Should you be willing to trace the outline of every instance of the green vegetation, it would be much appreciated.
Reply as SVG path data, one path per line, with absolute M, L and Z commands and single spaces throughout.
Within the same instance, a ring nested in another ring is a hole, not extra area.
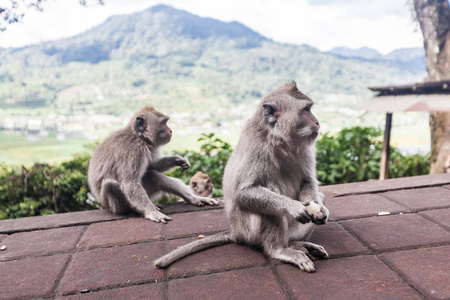
M 335 136 L 325 134 L 317 143 L 317 173 L 319 181 L 324 185 L 364 181 L 371 179 L 378 179 L 379 175 L 380 164 L 382 148 L 382 132 L 380 129 L 371 127 L 354 127 L 352 128 L 344 129 Z M 394 178 L 427 174 L 429 173 L 429 155 L 403 155 L 395 148 L 391 147 L 390 171 L 390 178 Z
M 87 172 L 89 158 L 94 146 L 92 145 L 84 152 L 73 156 L 71 160 L 56 165 L 42 164 L 36 164 L 28 169 L 23 167 L 21 171 L 5 166 L 0 166 L 0 219 L 40 215 L 97 208 L 97 203 L 88 197 Z M 326 185 L 361 181 L 379 178 L 379 164 L 382 146 L 382 134 L 379 129 L 368 127 L 354 127 L 348 129 L 344 129 L 335 136 L 326 134 L 317 142 L 317 173 L 319 181 Z M 191 169 L 186 172 L 176 169 L 168 174 L 180 178 L 187 183 L 190 177 L 197 171 L 201 171 L 210 175 L 216 188 L 214 196 L 219 196 L 223 193 L 220 188 L 225 165 L 232 151 L 231 145 L 212 134 L 203 135 L 197 140 L 201 143 L 200 151 L 176 151 L 175 153 L 185 157 L 191 162 Z M 429 170 L 429 155 L 403 155 L 396 149 L 392 147 L 390 174 L 391 178 L 428 174 Z
M 0 166 L 0 219 L 15 218 L 75 211 L 86 210 L 98 208 L 98 204 L 88 197 L 87 169 L 91 151 L 82 153 L 73 156 L 72 160 L 59 164 L 52 165 L 46 164 L 36 164 L 32 167 L 28 169 L 23 166 L 20 172 L 10 167 Z
M 229 157 L 232 151 L 231 145 L 218 138 L 213 134 L 204 134 L 197 140 L 202 143 L 198 152 L 184 151 L 174 151 L 174 153 L 186 158 L 191 164 L 191 168 L 185 172 L 180 169 L 175 169 L 168 173 L 168 175 L 182 179 L 187 185 L 190 179 L 196 172 L 201 171 L 210 176 L 215 188 L 213 197 L 222 196 L 222 192 L 221 188 L 224 170 Z

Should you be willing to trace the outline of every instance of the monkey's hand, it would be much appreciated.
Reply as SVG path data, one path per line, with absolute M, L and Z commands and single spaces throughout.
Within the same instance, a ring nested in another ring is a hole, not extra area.
M 149 219 L 157 223 L 168 223 L 166 222 L 172 220 L 170 217 L 156 210 L 154 211 L 146 212 L 145 214 L 145 218 Z
M 195 197 L 190 203 L 197 206 L 204 206 L 205 204 L 212 205 L 217 205 L 220 203 L 216 200 L 211 198 L 203 197 Z
M 311 221 L 311 217 L 308 213 L 305 206 L 300 202 L 298 201 L 293 201 L 293 202 L 288 212 L 294 219 L 303 224 L 305 224 Z
M 311 201 L 305 205 L 307 213 L 310 215 L 311 219 L 312 222 L 319 225 L 324 224 L 326 223 L 329 215 L 329 212 L 327 208 L 322 204 L 317 201 Z
M 189 169 L 190 168 L 190 164 L 187 159 L 184 158 L 180 156 L 177 156 L 174 161 L 174 164 L 177 166 L 181 167 L 182 170 L 185 171 Z

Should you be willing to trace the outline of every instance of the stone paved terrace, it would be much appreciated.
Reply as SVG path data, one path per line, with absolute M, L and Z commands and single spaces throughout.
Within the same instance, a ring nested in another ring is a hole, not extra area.
M 0 221 L 0 246 L 6 246 L 6 250 L 0 252 L 0 299 L 54 298 L 59 299 L 366 299 L 450 299 L 450 174 L 376 181 L 323 187 L 332 218 L 331 222 L 317 228 L 312 240 L 324 246 L 330 254 L 330 259 L 316 261 L 316 273 L 305 273 L 290 265 L 267 259 L 259 252 L 244 246 L 231 244 L 202 251 L 175 263 L 166 270 L 155 269 L 151 261 L 180 245 L 196 239 L 199 234 L 208 235 L 228 228 L 222 207 L 202 209 L 183 204 L 167 206 L 163 210 L 174 218 L 166 225 L 131 216 L 116 216 L 103 211 L 91 211 Z M 391 215 L 378 216 L 378 212 L 387 212 Z

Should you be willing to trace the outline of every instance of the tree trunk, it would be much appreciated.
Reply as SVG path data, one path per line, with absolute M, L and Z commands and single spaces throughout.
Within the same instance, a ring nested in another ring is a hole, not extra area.
M 424 45 L 429 79 L 433 81 L 440 80 L 450 80 L 450 8 L 447 0 L 414 0 L 414 7 L 424 40 Z M 430 174 L 449 172 L 450 170 L 446 164 L 450 162 L 450 112 L 430 112 L 431 149 L 431 163 Z

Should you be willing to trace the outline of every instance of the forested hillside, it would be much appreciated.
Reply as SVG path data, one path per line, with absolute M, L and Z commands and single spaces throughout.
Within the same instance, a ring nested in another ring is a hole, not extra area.
M 306 45 L 300 46 L 277 43 L 266 38 L 237 22 L 226 23 L 208 18 L 203 18 L 161 4 L 139 13 L 112 17 L 101 25 L 74 37 L 24 48 L 0 49 L 0 106 L 2 115 L 45 115 L 51 112 L 58 115 L 87 114 L 106 114 L 119 115 L 150 103 L 165 111 L 181 111 L 209 113 L 210 121 L 219 121 L 232 116 L 235 106 L 241 104 L 247 105 L 283 80 L 294 79 L 302 90 L 319 102 L 333 94 L 352 95 L 361 98 L 368 96 L 367 85 L 413 82 L 424 78 L 425 70 L 421 68 L 410 68 L 408 64 L 398 63 L 410 53 L 413 59 L 421 59 L 421 53 L 413 49 L 401 54 L 397 58 L 381 59 L 376 55 L 371 58 L 321 52 Z

